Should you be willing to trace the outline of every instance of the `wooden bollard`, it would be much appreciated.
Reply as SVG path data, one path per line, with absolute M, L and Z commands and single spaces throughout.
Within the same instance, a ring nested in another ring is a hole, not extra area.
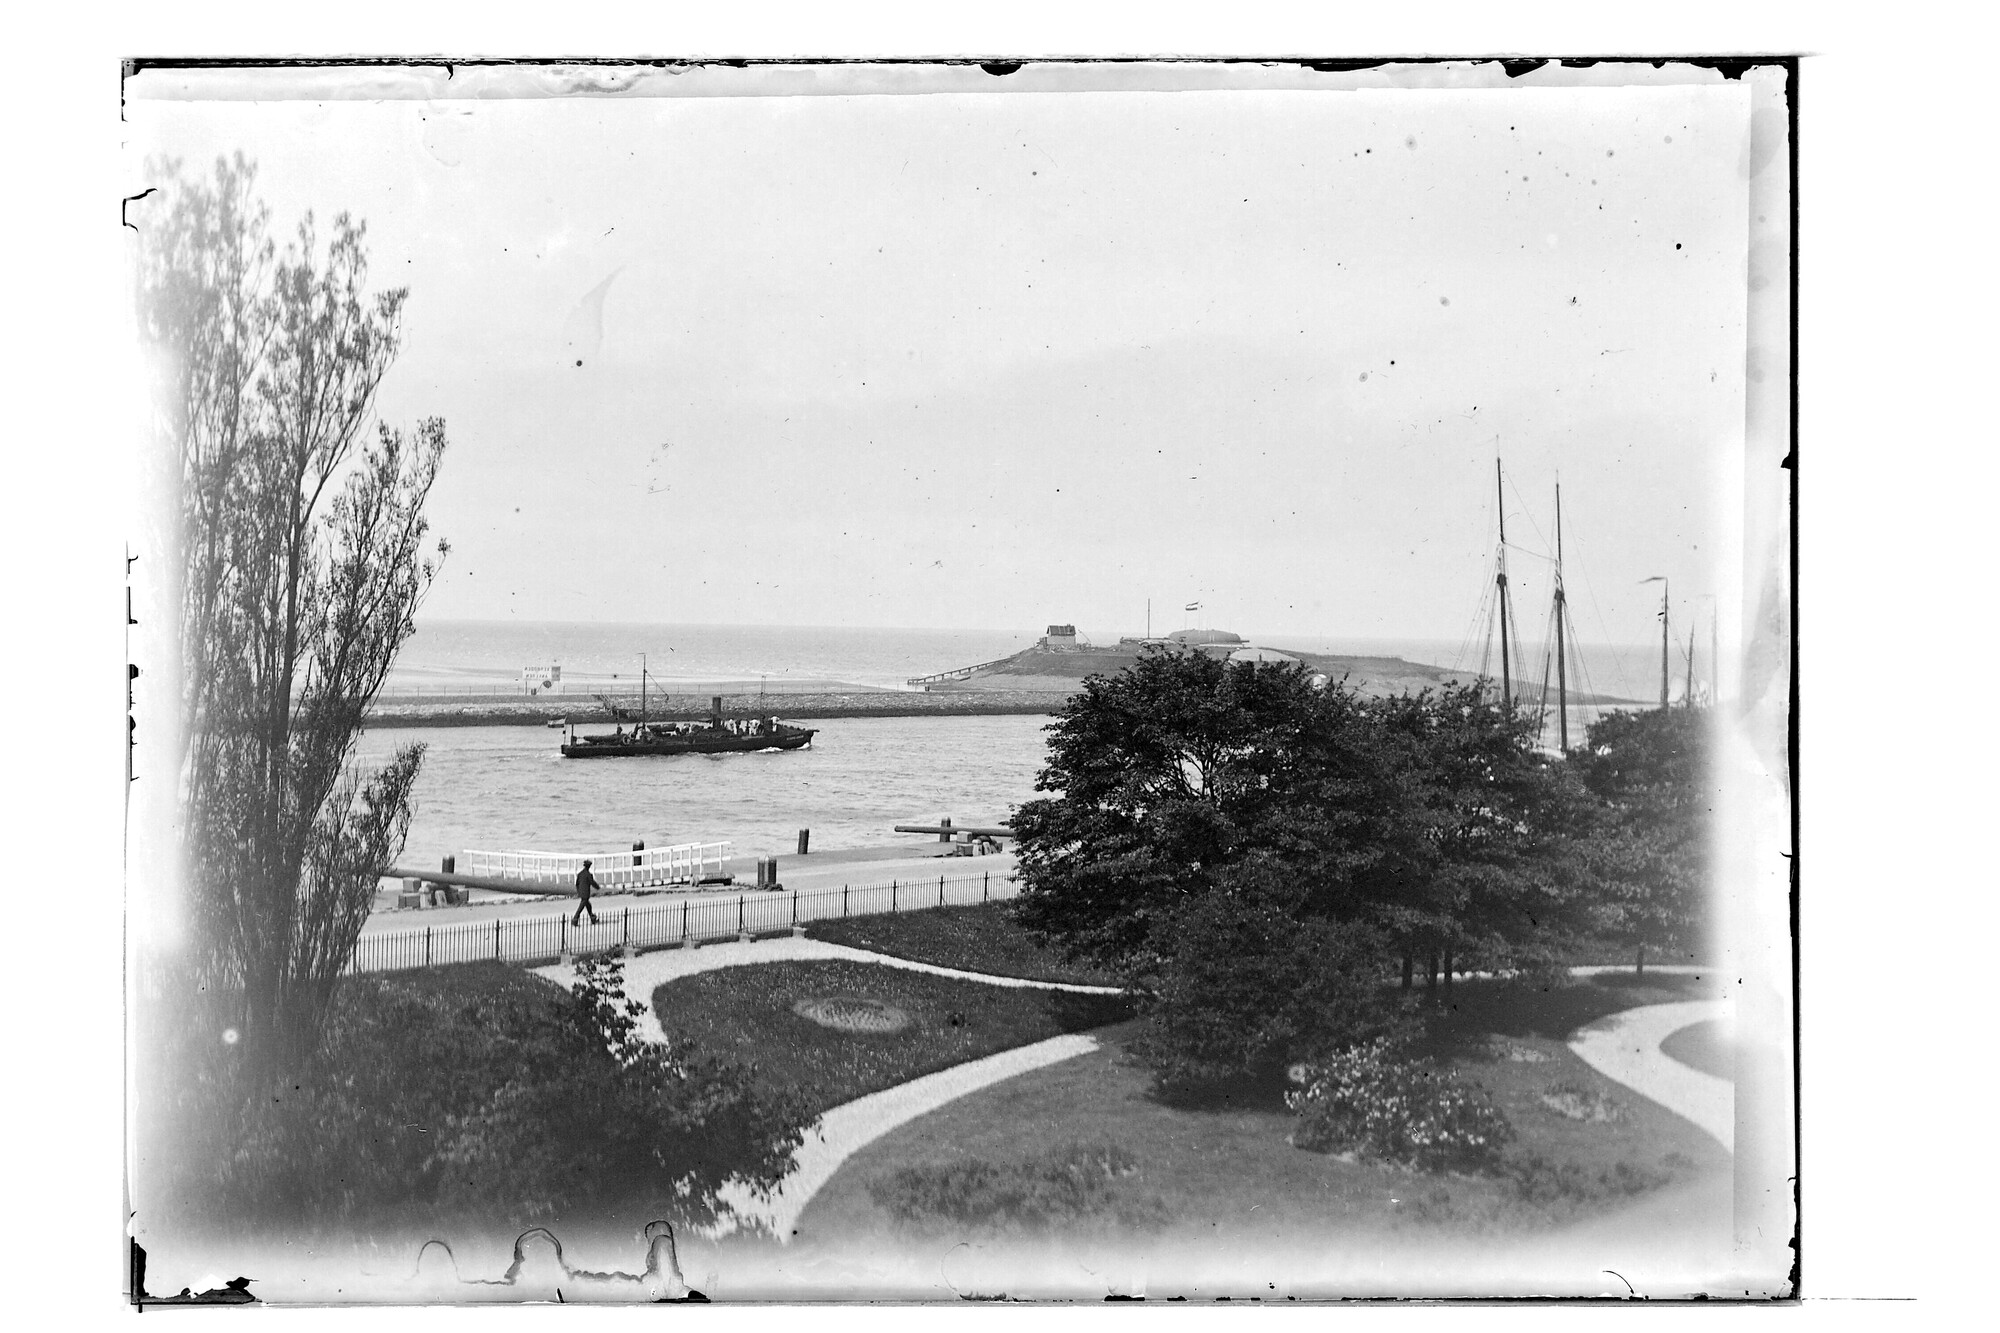
M 797 854 L 803 856 L 809 854 L 810 829 L 800 829 L 798 833 L 797 846 Z
M 952 839 L 952 818 L 947 815 L 940 818 L 940 832 L 938 838 L 939 843 L 950 843 Z

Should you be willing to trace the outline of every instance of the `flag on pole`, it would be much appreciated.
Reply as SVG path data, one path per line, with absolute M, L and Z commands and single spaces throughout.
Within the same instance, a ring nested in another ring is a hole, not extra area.
M 1184 610 L 1190 612 L 1199 611 L 1202 605 L 1198 602 L 1185 604 Z

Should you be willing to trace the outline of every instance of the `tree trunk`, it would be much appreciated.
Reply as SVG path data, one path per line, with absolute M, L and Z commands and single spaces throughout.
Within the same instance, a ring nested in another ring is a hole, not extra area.
M 1439 956 L 1434 950 L 1427 958 L 1427 992 L 1434 997 L 1437 990 L 1439 977 Z
M 1443 964 L 1444 984 L 1445 991 L 1450 991 L 1453 985 L 1454 965 L 1454 955 L 1452 951 L 1447 949 L 1444 954 Z
M 1406 953 L 1401 958 L 1401 977 L 1400 988 L 1404 991 L 1410 991 L 1413 987 L 1414 956 Z
M 1635 975 L 1643 975 L 1645 951 L 1643 943 L 1637 946 L 1635 969 Z

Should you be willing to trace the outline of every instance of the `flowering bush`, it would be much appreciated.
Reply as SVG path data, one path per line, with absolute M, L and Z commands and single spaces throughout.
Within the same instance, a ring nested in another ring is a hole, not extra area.
M 1514 1138 L 1511 1126 L 1483 1089 L 1426 1059 L 1408 1057 L 1400 1043 L 1383 1038 L 1345 1050 L 1322 1062 L 1293 1069 L 1294 1081 L 1303 1085 L 1285 1096 L 1288 1105 L 1300 1118 L 1291 1142 L 1306 1150 L 1355 1154 L 1423 1170 L 1481 1170 L 1497 1166 L 1501 1149 Z

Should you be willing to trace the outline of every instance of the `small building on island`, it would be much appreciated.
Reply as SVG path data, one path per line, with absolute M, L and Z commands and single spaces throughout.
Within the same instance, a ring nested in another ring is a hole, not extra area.
M 1075 624 L 1050 624 L 1039 645 L 1046 650 L 1074 650 L 1080 647 Z

